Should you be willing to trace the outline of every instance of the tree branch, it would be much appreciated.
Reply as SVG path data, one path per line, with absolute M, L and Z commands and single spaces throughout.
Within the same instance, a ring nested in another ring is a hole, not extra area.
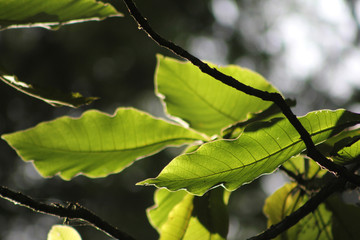
M 334 179 L 331 181 L 321 190 L 309 200 L 301 207 L 285 218 L 280 222 L 271 226 L 266 230 L 260 234 L 254 237 L 247 239 L 250 240 L 266 240 L 274 238 L 299 222 L 303 218 L 313 211 L 323 202 L 331 195 L 335 192 L 344 188 L 346 181 L 342 178 Z
M 131 16 L 132 16 L 138 25 L 138 27 L 147 33 L 149 37 L 153 39 L 157 44 L 168 49 L 177 55 L 189 61 L 200 69 L 203 73 L 207 74 L 225 84 L 249 95 L 257 97 L 265 101 L 271 101 L 275 103 L 297 131 L 305 144 L 308 152 L 308 156 L 314 160 L 323 167 L 336 175 L 342 177 L 360 187 L 360 176 L 351 173 L 344 167 L 336 164 L 327 158 L 317 150 L 312 140 L 310 135 L 303 126 L 287 104 L 282 96 L 278 93 L 263 91 L 244 84 L 238 81 L 232 77 L 219 72 L 216 68 L 212 68 L 208 65 L 179 46 L 165 39 L 155 32 L 139 11 L 132 0 L 123 0 L 127 7 Z
M 75 219 L 79 219 L 87 222 L 108 235 L 116 239 L 133 240 L 134 238 L 111 225 L 90 211 L 78 204 L 72 204 L 67 207 L 65 207 L 59 204 L 48 204 L 36 201 L 30 197 L 18 192 L 13 191 L 5 187 L 0 186 L 0 197 L 8 200 L 12 202 L 17 205 L 21 205 L 34 211 L 63 218 Z

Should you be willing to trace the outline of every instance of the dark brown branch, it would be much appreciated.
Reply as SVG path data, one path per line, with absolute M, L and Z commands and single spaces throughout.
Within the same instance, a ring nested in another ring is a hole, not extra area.
M 313 211 L 323 202 L 331 195 L 335 192 L 340 190 L 344 188 L 346 181 L 342 178 L 334 179 L 315 195 L 309 200 L 301 207 L 285 218 L 280 222 L 270 227 L 262 233 L 254 237 L 247 239 L 250 240 L 266 240 L 274 238 L 299 222 L 303 218 Z
M 48 204 L 36 201 L 30 197 L 18 192 L 13 191 L 5 187 L 0 186 L 0 197 L 8 200 L 12 202 L 17 205 L 21 205 L 34 211 L 63 218 L 73 219 L 77 219 L 82 220 L 87 222 L 96 228 L 99 229 L 110 236 L 117 239 L 130 240 L 135 239 L 123 232 L 119 230 L 115 227 L 111 225 L 93 213 L 78 204 L 73 204 L 67 207 L 65 207 L 59 204 Z
M 304 178 L 304 176 L 302 175 L 298 175 L 289 170 L 283 166 L 280 166 L 279 169 L 285 173 L 295 182 L 296 182 L 301 189 L 308 193 L 311 193 L 319 191 L 324 185 L 334 178 L 335 178 L 335 176 L 329 173 L 328 173 L 324 175 L 320 178 L 314 176 L 310 179 Z
M 304 186 L 306 185 L 306 180 L 301 176 L 294 173 L 283 166 L 280 166 L 279 169 L 284 172 L 292 179 L 297 182 L 297 184 Z
M 360 187 L 360 177 L 349 172 L 345 167 L 337 165 L 320 153 L 316 148 L 312 140 L 310 135 L 303 126 L 287 104 L 282 96 L 278 93 L 263 91 L 244 84 L 238 81 L 232 77 L 219 72 L 216 68 L 212 68 L 208 65 L 179 46 L 165 39 L 155 32 L 139 11 L 132 0 L 123 0 L 127 7 L 132 17 L 134 18 L 138 25 L 139 29 L 143 29 L 148 35 L 151 38 L 159 45 L 168 49 L 177 55 L 189 61 L 200 69 L 204 73 L 209 75 L 225 84 L 249 95 L 257 97 L 265 101 L 272 101 L 280 108 L 282 112 L 299 133 L 307 148 L 308 156 L 314 160 L 323 167 L 333 173 L 342 177 Z

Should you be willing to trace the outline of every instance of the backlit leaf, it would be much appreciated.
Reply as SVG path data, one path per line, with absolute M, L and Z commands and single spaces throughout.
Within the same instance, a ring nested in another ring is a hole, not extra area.
M 109 174 L 119 172 L 131 164 L 136 160 L 155 153 L 168 146 L 190 143 L 203 138 L 200 134 L 180 126 L 169 123 L 163 120 L 157 119 L 143 112 L 130 108 L 122 108 L 117 110 L 113 117 L 94 110 L 87 111 L 79 118 L 62 117 L 49 122 L 42 123 L 33 128 L 2 136 L 17 152 L 25 161 L 33 160 L 36 167 L 41 174 L 46 177 L 58 174 L 64 179 L 69 179 L 78 174 L 84 174 L 90 177 L 103 177 Z
M 219 134 L 222 128 L 239 121 L 247 119 L 247 114 L 259 112 L 268 108 L 272 104 L 255 97 L 250 96 L 224 84 L 203 73 L 189 62 L 182 62 L 169 58 L 158 55 L 158 64 L 156 72 L 156 92 L 166 105 L 167 113 L 190 124 L 190 127 L 210 135 Z M 231 76 L 245 84 L 261 90 L 272 92 L 276 92 L 276 89 L 260 75 L 247 69 L 232 65 L 230 66 L 216 68 L 220 71 Z
M 185 189 L 190 192 L 197 195 L 201 195 L 210 189 L 217 186 L 222 185 L 228 190 L 232 191 L 244 184 L 252 181 L 263 174 L 272 172 L 280 165 L 293 156 L 305 150 L 305 145 L 300 138 L 298 133 L 287 119 L 273 119 L 272 121 L 255 123 L 246 128 L 244 132 L 235 140 L 219 140 L 202 145 L 198 150 L 192 153 L 180 155 L 171 161 L 162 171 L 157 178 L 146 180 L 137 184 L 150 185 L 154 185 L 158 187 L 165 187 L 171 190 Z M 315 144 L 318 144 L 347 127 L 354 125 L 360 122 L 360 115 L 342 110 L 332 111 L 324 110 L 309 113 L 299 119 L 312 137 Z
M 16 76 L 6 75 L 0 75 L 0 80 L 19 91 L 24 93 L 28 95 L 39 99 L 53 106 L 65 106 L 77 108 L 78 107 L 89 104 L 93 101 L 97 99 L 96 97 L 84 97 L 79 93 L 70 93 L 66 94 L 53 90 L 48 90 L 37 88 L 35 88 L 31 85 L 24 82 L 19 81 Z
M 338 164 L 343 164 L 343 165 L 351 163 L 355 161 L 359 161 L 360 153 L 360 140 L 356 139 L 358 140 L 349 146 L 345 147 L 338 151 L 334 157 L 333 158 L 334 162 Z
M 75 229 L 70 226 L 62 225 L 53 225 L 51 229 L 48 234 L 47 240 L 81 240 L 81 236 L 79 234 Z
M 175 240 L 180 239 L 187 240 L 208 239 L 219 240 L 226 239 L 228 228 L 228 217 L 226 203 L 227 202 L 224 196 L 224 190 L 219 188 L 209 192 L 202 197 L 197 197 L 183 191 L 171 192 L 165 189 L 158 189 L 155 193 L 155 204 L 153 208 L 148 209 L 148 217 L 153 226 L 156 228 L 160 235 L 160 239 L 170 240 L 173 239 Z
M 154 194 L 154 199 L 155 203 L 153 207 L 152 207 L 147 210 L 147 214 L 151 224 L 155 228 L 160 232 L 163 225 L 167 222 L 169 213 L 170 213 L 175 206 L 181 202 L 188 193 L 187 192 L 182 190 L 174 192 L 171 192 L 165 189 L 157 189 Z
M 320 178 L 325 174 L 329 172 L 325 169 L 322 169 L 316 162 L 310 159 L 306 158 L 305 159 L 303 155 L 299 155 L 294 157 L 293 157 L 284 163 L 283 166 L 284 167 L 288 170 L 299 176 L 302 176 L 303 179 L 308 180 L 312 179 L 311 183 L 312 182 L 314 181 L 314 178 Z
M 109 4 L 106 4 L 100 1 L 92 0 L 45 0 L 0 0 L 0 31 L 7 28 L 30 27 L 34 27 L 55 28 L 65 24 L 94 20 L 100 20 L 108 17 L 119 16 L 123 16 L 114 7 Z
M 332 240 L 331 223 L 332 225 L 332 213 L 326 209 L 325 204 L 320 204 L 318 208 L 298 222 L 298 223 L 281 234 L 275 239 L 279 240 L 283 239 L 300 240 L 310 239 L 327 240 Z M 266 199 L 264 207 L 264 212 L 268 219 L 268 227 L 279 222 L 302 206 L 310 198 L 297 188 L 295 183 L 291 184 L 286 184 L 272 195 Z
M 322 153 L 323 154 L 328 157 L 332 157 L 336 156 L 339 151 L 345 147 L 349 147 L 360 139 L 360 130 L 358 129 L 354 129 L 352 130 L 342 131 L 342 132 L 330 138 L 321 144 L 317 147 Z
M 227 208 L 227 197 L 230 195 L 221 188 L 217 188 L 210 191 L 201 197 L 196 196 L 193 201 L 194 209 L 189 224 L 188 228 L 184 236 L 184 240 L 210 239 L 215 240 L 225 240 L 228 232 L 229 220 Z

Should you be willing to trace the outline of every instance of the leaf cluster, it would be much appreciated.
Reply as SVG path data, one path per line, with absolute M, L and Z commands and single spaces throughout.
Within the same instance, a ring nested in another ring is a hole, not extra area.
M 226 239 L 229 222 L 227 205 L 232 192 L 266 174 L 271 174 L 279 168 L 288 174 L 293 180 L 267 198 L 263 211 L 268 218 L 269 227 L 286 220 L 286 216 L 295 213 L 335 178 L 329 171 L 322 169 L 313 161 L 307 157 L 307 146 L 301 135 L 279 107 L 273 103 L 247 94 L 220 82 L 205 74 L 193 64 L 158 55 L 155 77 L 155 93 L 161 100 L 168 119 L 160 119 L 133 108 L 119 107 L 112 116 L 95 110 L 86 111 L 81 117 L 75 118 L 64 116 L 22 131 L 2 135 L 3 139 L 11 146 L 24 161 L 31 161 L 43 177 L 59 176 L 67 181 L 81 174 L 91 178 L 102 178 L 112 174 L 118 174 L 135 162 L 171 146 L 187 146 L 183 153 L 173 159 L 165 166 L 157 177 L 146 179 L 137 184 L 159 188 L 154 193 L 155 205 L 147 210 L 150 223 L 159 233 L 161 239 Z M 67 0 L 51 1 L 41 4 L 37 1 L 28 1 L 20 5 L 15 1 L 0 1 L 0 28 L 5 29 L 26 26 L 39 26 L 54 29 L 65 24 L 122 15 L 110 5 L 91 0 L 73 1 Z M 360 121 L 360 115 L 343 109 L 314 111 L 297 118 L 320 151 L 334 163 L 356 171 L 360 153 L 359 142 L 359 131 L 356 126 Z M 291 228 L 283 230 L 277 238 L 282 239 L 354 239 L 360 234 L 355 222 L 360 213 L 357 207 L 344 204 L 337 196 L 318 203 L 315 211 L 303 218 Z M 19 81 L 14 75 L 1 72 L 0 79 L 6 84 L 22 92 L 56 106 L 78 107 L 83 104 L 88 104 L 96 98 L 83 97 L 77 93 L 70 94 L 52 93 Z M 210 67 L 235 79 L 242 84 L 267 93 L 282 94 L 258 73 L 235 65 L 220 67 L 207 63 Z M 54 226 L 47 239 L 62 239 L 66 236 L 82 239 L 74 229 L 63 226 Z M 294 101 L 288 100 L 288 106 L 293 105 Z M 31 11 L 24 11 L 36 5 Z M 336 191 L 345 191 L 347 187 Z

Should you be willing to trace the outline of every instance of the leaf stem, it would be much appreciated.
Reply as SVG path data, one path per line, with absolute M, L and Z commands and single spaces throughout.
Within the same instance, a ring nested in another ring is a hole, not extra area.
M 129 240 L 133 240 L 135 239 L 126 233 L 121 231 L 115 227 L 111 225 L 87 209 L 82 206 L 78 204 L 71 204 L 67 207 L 55 203 L 49 204 L 43 203 L 35 200 L 30 197 L 19 192 L 14 191 L 0 185 L 0 197 L 8 200 L 12 202 L 16 205 L 20 205 L 30 209 L 36 212 L 57 216 L 62 218 L 75 219 L 79 219 L 87 222 L 92 225 L 96 228 L 99 229 L 111 237 L 118 239 Z
M 170 41 L 166 40 L 153 30 L 149 23 L 142 15 L 132 0 L 123 0 L 127 7 L 130 14 L 138 25 L 138 28 L 146 32 L 149 37 L 162 47 L 166 48 L 181 57 L 189 61 L 200 69 L 204 73 L 212 77 L 225 84 L 249 95 L 257 97 L 265 101 L 271 101 L 275 103 L 297 131 L 308 149 L 308 156 L 318 163 L 320 165 L 336 175 L 342 177 L 360 187 L 360 176 L 351 173 L 344 167 L 336 164 L 327 158 L 317 150 L 309 134 L 292 111 L 284 99 L 279 93 L 263 91 L 244 84 L 238 81 L 234 78 L 221 72 L 205 63 L 179 46 Z

